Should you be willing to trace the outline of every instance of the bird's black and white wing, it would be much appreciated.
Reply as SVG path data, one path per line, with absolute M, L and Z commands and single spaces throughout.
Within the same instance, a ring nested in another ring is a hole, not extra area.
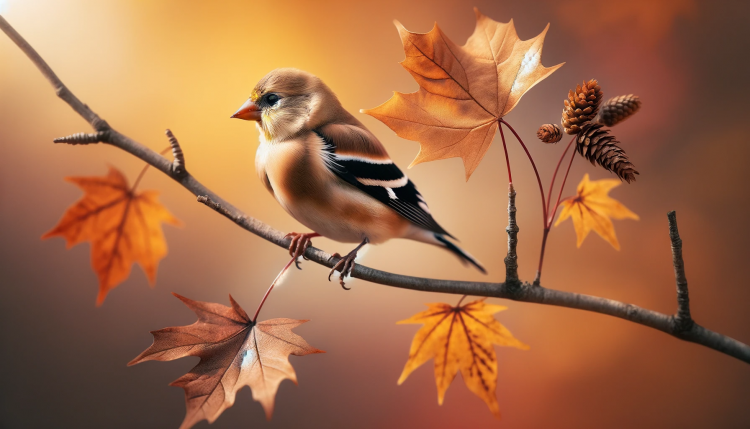
M 390 159 L 380 143 L 367 131 L 355 126 L 337 124 L 327 126 L 315 131 L 324 143 L 326 161 L 327 167 L 340 178 L 388 206 L 415 225 L 438 234 L 442 234 L 454 238 L 434 220 L 425 201 L 414 185 Z

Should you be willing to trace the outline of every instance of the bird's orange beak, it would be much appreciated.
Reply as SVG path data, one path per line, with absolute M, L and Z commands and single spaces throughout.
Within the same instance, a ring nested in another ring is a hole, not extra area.
M 230 118 L 237 118 L 245 120 L 257 121 L 261 121 L 261 111 L 259 107 L 251 100 L 253 99 L 248 99 Z

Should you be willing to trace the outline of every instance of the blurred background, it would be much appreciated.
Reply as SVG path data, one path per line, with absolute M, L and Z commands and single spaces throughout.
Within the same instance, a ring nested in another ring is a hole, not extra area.
M 527 40 L 551 23 L 542 59 L 545 66 L 567 64 L 529 92 L 506 119 L 522 134 L 547 184 L 563 146 L 541 144 L 534 135 L 540 124 L 559 122 L 566 92 L 585 79 L 598 78 L 607 98 L 632 92 L 642 97 L 642 111 L 613 130 L 641 173 L 636 183 L 615 188 L 610 194 L 641 216 L 639 221 L 614 221 L 621 252 L 592 233 L 577 250 L 572 222 L 553 229 L 548 244 L 543 283 L 547 287 L 608 297 L 670 314 L 676 306 L 666 212 L 677 211 L 695 320 L 711 329 L 750 343 L 750 288 L 747 283 L 749 187 L 747 183 L 750 50 L 750 3 L 742 1 L 632 0 L 626 2 L 473 0 L 351 2 L 347 1 L 191 1 L 1 0 L 2 15 L 32 44 L 75 94 L 120 131 L 157 151 L 168 145 L 163 129 L 170 127 L 182 143 L 190 171 L 206 185 L 253 216 L 283 231 L 303 230 L 266 192 L 253 170 L 258 135 L 253 125 L 228 118 L 246 100 L 254 83 L 274 67 L 289 66 L 309 70 L 329 84 L 352 113 L 384 103 L 394 90 L 411 93 L 418 86 L 400 65 L 404 52 L 392 20 L 399 19 L 409 30 L 427 32 L 436 20 L 450 38 L 461 45 L 474 29 L 473 5 L 498 22 L 513 18 L 520 37 Z M 160 264 L 157 285 L 152 290 L 139 267 L 96 308 L 97 282 L 86 243 L 66 251 L 63 239 L 39 240 L 82 193 L 63 177 L 106 174 L 108 164 L 122 169 L 132 182 L 143 163 L 114 147 L 53 145 L 52 138 L 91 129 L 61 100 L 21 51 L 4 36 L 0 37 L 0 269 L 0 367 L 0 427 L 150 428 L 177 427 L 185 416 L 183 391 L 166 385 L 193 367 L 196 358 L 126 367 L 127 362 L 151 344 L 150 330 L 193 323 L 195 317 L 170 291 L 198 300 L 228 304 L 229 292 L 250 312 L 288 257 L 285 251 L 249 234 L 194 200 L 191 194 L 156 171 L 147 173 L 140 188 L 160 190 L 163 203 L 186 224 L 183 228 L 165 227 L 170 253 Z M 295 331 L 327 354 L 291 358 L 300 386 L 286 380 L 280 387 L 274 418 L 268 423 L 247 388 L 212 427 L 497 427 L 514 428 L 747 427 L 750 423 L 750 366 L 735 359 L 616 318 L 575 310 L 497 300 L 510 308 L 496 317 L 531 350 L 497 348 L 499 371 L 497 395 L 504 418 L 498 422 L 458 376 L 438 407 L 431 360 L 397 387 L 416 325 L 395 325 L 432 302 L 456 303 L 458 296 L 407 291 L 355 280 L 349 293 L 326 281 L 327 269 L 307 262 L 270 296 L 261 316 L 312 319 Z M 504 280 L 507 175 L 499 137 L 467 184 L 459 158 L 423 164 L 408 171 L 442 225 L 489 268 L 488 277 L 462 266 L 445 251 L 411 242 L 393 241 L 370 249 L 361 262 L 379 269 L 416 276 L 487 281 Z M 520 275 L 529 282 L 535 274 L 542 230 L 539 198 L 533 173 L 518 144 L 508 144 L 518 195 Z M 401 139 L 376 119 L 356 114 L 383 142 L 397 164 L 406 167 L 418 152 L 418 143 Z M 564 196 L 571 194 L 585 173 L 598 180 L 612 175 L 576 158 Z M 351 246 L 316 238 L 315 245 L 331 252 L 347 252 Z

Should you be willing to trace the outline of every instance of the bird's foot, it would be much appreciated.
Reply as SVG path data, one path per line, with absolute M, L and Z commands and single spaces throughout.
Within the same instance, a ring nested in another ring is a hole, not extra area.
M 369 243 L 369 239 L 365 238 L 362 243 L 342 258 L 340 254 L 336 253 L 331 256 L 335 258 L 341 258 L 333 267 L 329 273 L 328 280 L 330 281 L 332 276 L 337 270 L 340 271 L 339 283 L 343 289 L 348 290 L 351 289 L 345 286 L 345 278 L 351 274 L 351 272 L 355 265 L 355 261 L 358 252 L 365 244 Z
M 355 260 L 357 255 L 357 251 L 353 251 L 342 258 L 340 254 L 336 253 L 332 255 L 335 258 L 341 258 L 334 266 L 329 273 L 328 280 L 330 281 L 332 276 L 337 270 L 340 271 L 340 275 L 339 282 L 342 288 L 346 290 L 352 289 L 345 286 L 345 277 L 349 276 L 351 272 L 355 265 Z
M 311 246 L 311 238 L 321 236 L 317 233 L 303 233 L 291 232 L 284 237 L 286 238 L 291 237 L 292 239 L 289 248 L 289 253 L 295 260 L 296 267 L 301 270 L 298 259 L 301 255 L 304 259 L 308 259 L 304 255 L 307 247 Z

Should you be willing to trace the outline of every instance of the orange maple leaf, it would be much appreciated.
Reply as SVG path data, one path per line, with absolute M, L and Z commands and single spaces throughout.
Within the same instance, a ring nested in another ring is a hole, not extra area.
M 580 247 L 585 238 L 592 229 L 616 249 L 620 251 L 620 246 L 615 233 L 614 226 L 609 218 L 620 219 L 632 218 L 638 221 L 639 216 L 631 211 L 618 201 L 608 196 L 610 190 L 620 185 L 622 181 L 615 179 L 606 179 L 594 181 L 589 181 L 589 175 L 585 174 L 577 189 L 577 195 L 566 199 L 562 202 L 563 208 L 555 224 L 555 227 L 568 218 L 572 218 L 577 238 L 577 247 Z
M 307 321 L 282 318 L 255 323 L 230 295 L 231 308 L 220 304 L 196 301 L 174 294 L 196 313 L 198 320 L 191 325 L 153 330 L 154 342 L 150 347 L 130 362 L 129 366 L 150 360 L 169 361 L 188 356 L 197 356 L 201 360 L 192 370 L 170 384 L 185 389 L 187 412 L 180 429 L 187 429 L 203 419 L 212 424 L 224 410 L 232 406 L 237 392 L 246 385 L 251 388 L 254 399 L 261 403 L 269 420 L 273 412 L 275 395 L 281 382 L 287 378 L 297 384 L 296 374 L 288 359 L 289 355 L 303 356 L 308 354 L 325 352 L 311 346 L 301 337 L 293 333 L 292 329 Z
M 128 277 L 133 263 L 137 262 L 145 272 L 152 287 L 155 283 L 158 263 L 167 253 L 167 246 L 161 227 L 162 221 L 179 227 L 182 223 L 158 202 L 158 192 L 150 190 L 137 193 L 130 188 L 124 175 L 114 167 L 110 167 L 108 175 L 87 177 L 68 177 L 66 180 L 79 186 L 84 192 L 84 196 L 67 209 L 59 223 L 51 230 L 42 236 L 42 239 L 58 236 L 65 238 L 67 248 L 86 241 L 91 242 L 91 254 L 92 266 L 99 279 L 99 291 L 96 305 L 101 305 L 108 292 Z
M 495 352 L 492 344 L 514 347 L 526 350 L 528 346 L 515 339 L 509 331 L 494 318 L 494 314 L 507 308 L 499 305 L 487 304 L 482 299 L 460 306 L 454 307 L 448 304 L 440 303 L 427 304 L 429 309 L 397 323 L 400 324 L 424 324 L 414 336 L 407 362 L 397 384 L 402 384 L 413 371 L 430 359 L 434 359 L 435 376 L 438 392 L 438 403 L 442 405 L 446 391 L 460 369 L 467 387 L 484 401 L 496 417 L 500 417 L 499 405 L 495 395 L 497 376 L 497 364 Z
M 537 37 L 524 41 L 517 36 L 513 22 L 499 23 L 483 15 L 475 8 L 477 21 L 475 30 L 464 46 L 458 46 L 448 39 L 436 24 L 430 32 L 424 34 L 408 32 L 399 22 L 395 22 L 400 34 L 406 57 L 401 63 L 412 75 L 420 87 L 417 92 L 406 94 L 395 92 L 392 98 L 376 108 L 361 111 L 382 121 L 403 138 L 420 142 L 420 152 L 410 166 L 429 161 L 458 157 L 463 159 L 467 181 L 481 161 L 494 137 L 500 119 L 512 110 L 527 91 L 565 63 L 548 68 L 541 65 L 542 46 L 549 24 Z

